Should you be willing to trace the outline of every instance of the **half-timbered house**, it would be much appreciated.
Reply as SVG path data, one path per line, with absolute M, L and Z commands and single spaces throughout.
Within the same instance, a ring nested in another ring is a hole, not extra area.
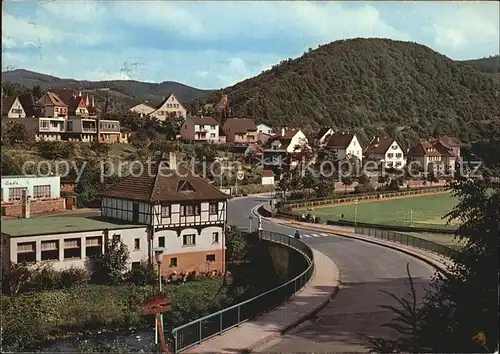
M 161 160 L 147 166 L 140 175 L 127 177 L 102 193 L 101 216 L 147 225 L 148 230 L 149 258 L 154 259 L 152 252 L 153 248 L 164 247 L 164 260 L 162 264 L 162 274 L 167 276 L 175 272 L 179 273 L 192 271 L 201 272 L 224 271 L 224 258 L 225 246 L 224 233 L 226 224 L 228 196 L 217 189 L 200 177 L 196 176 L 186 167 L 176 162 L 175 154 L 171 153 L 168 160 Z

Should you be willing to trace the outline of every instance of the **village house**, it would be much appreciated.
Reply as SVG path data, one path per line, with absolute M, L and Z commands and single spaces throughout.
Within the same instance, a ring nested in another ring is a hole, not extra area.
M 334 131 L 329 127 L 323 127 L 318 133 L 315 137 L 313 141 L 313 145 L 317 147 L 325 147 L 329 137 L 334 134 Z
M 357 138 L 355 133 L 342 131 L 332 134 L 328 139 L 325 148 L 335 153 L 338 160 L 342 160 L 350 156 L 354 156 L 361 161 L 362 161 L 363 150 Z
M 461 147 L 462 143 L 461 142 L 458 138 L 454 137 L 447 136 L 445 135 L 439 139 L 439 142 L 445 147 L 452 150 L 452 151 L 457 158 L 460 159 L 461 155 Z
M 370 160 L 376 162 L 380 165 L 382 165 L 387 168 L 402 168 L 406 162 L 404 154 L 402 149 L 398 142 L 394 139 L 389 137 L 383 137 L 375 136 L 365 150 L 365 157 Z
M 226 142 L 230 143 L 243 144 L 247 144 L 256 142 L 257 138 L 257 127 L 252 119 L 242 118 L 230 118 L 223 124 L 223 129 L 226 135 Z
M 263 151 L 262 147 L 258 144 L 254 143 L 255 144 L 249 144 L 247 148 L 245 149 L 244 154 L 246 160 L 251 163 L 260 158 L 263 156 Z
M 267 185 L 274 186 L 274 174 L 272 170 L 262 170 L 261 175 L 261 184 L 263 185 Z
M 130 252 L 129 268 L 139 265 L 141 261 L 154 262 L 153 248 L 163 249 L 162 275 L 166 277 L 172 274 L 222 272 L 225 268 L 225 232 L 227 213 L 227 196 L 202 179 L 176 163 L 175 155 L 171 153 L 169 161 L 164 161 L 164 166 L 157 163 L 141 175 L 128 177 L 102 192 L 101 217 L 52 217 L 1 221 L 3 270 L 8 271 L 8 263 L 51 261 L 55 269 L 85 266 L 87 258 L 105 252 L 107 243 L 113 239 L 119 240 L 127 246 Z
M 187 117 L 183 124 L 181 128 L 181 136 L 183 140 L 200 142 L 219 143 L 219 125 L 217 121 L 212 117 L 206 117 L 203 116 L 199 117 Z
M 140 103 L 128 109 L 130 110 L 128 111 L 139 114 L 140 117 L 143 118 L 149 115 L 156 110 L 152 107 L 145 102 L 146 103 Z
M 14 96 L 4 96 L 2 99 L 2 117 L 9 118 L 26 118 L 26 113 L 18 97 Z
M 68 115 L 68 105 L 63 102 L 61 98 L 52 92 L 47 92 L 37 101 L 42 107 L 42 116 L 46 118 L 66 118 Z
M 156 118 L 161 121 L 164 121 L 169 118 L 173 116 L 182 117 L 186 118 L 186 110 L 177 98 L 174 93 L 170 93 L 167 97 L 165 97 L 161 103 L 155 108 L 155 110 L 149 113 L 149 116 Z
M 309 148 L 308 140 L 304 133 L 301 130 L 282 128 L 280 133 L 269 140 L 264 147 L 263 162 L 264 160 L 264 168 L 267 169 L 273 170 L 276 175 L 281 175 L 282 170 L 287 170 L 296 167 L 299 163 L 301 159 L 296 157 L 302 154 L 299 154 Z
M 269 135 L 274 135 L 273 128 L 267 125 L 263 124 L 259 124 L 258 126 L 257 124 L 257 132 Z
M 427 140 L 423 140 L 411 147 L 407 153 L 408 159 L 407 164 L 411 163 L 415 167 L 419 167 L 424 171 L 428 171 L 432 170 L 437 173 L 443 172 L 446 170 L 453 170 L 458 157 L 450 147 L 444 145 L 438 140 L 429 141 Z

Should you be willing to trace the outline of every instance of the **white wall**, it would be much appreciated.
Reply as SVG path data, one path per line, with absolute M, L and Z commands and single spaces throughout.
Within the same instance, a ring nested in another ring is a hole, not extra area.
M 262 185 L 274 185 L 274 176 L 270 176 L 272 177 L 262 177 Z
M 339 159 L 343 158 L 347 155 L 351 155 L 355 156 L 361 161 L 362 161 L 362 157 L 363 151 L 361 146 L 355 134 L 354 136 L 350 143 L 347 147 L 344 153 L 344 157 L 338 157 Z
M 269 134 L 270 135 L 274 135 L 272 128 L 264 124 L 260 124 L 258 125 L 257 126 L 257 131 L 261 133 Z
M 154 111 L 155 109 L 145 104 L 142 103 L 130 108 L 129 111 L 137 113 L 142 117 L 147 115 Z
M 18 98 L 16 97 L 15 101 L 13 102 L 12 106 L 9 111 L 7 115 L 8 118 L 25 118 L 26 116 L 26 114 L 23 107 L 20 102 Z M 20 110 L 22 112 L 16 112 L 16 110 Z
M 104 231 L 91 231 L 48 235 L 10 238 L 10 260 L 17 264 L 17 244 L 27 242 L 36 242 L 36 256 L 37 262 L 41 262 L 41 245 L 42 241 L 59 240 L 59 260 L 44 261 L 53 265 L 55 269 L 63 269 L 71 267 L 84 267 L 86 259 L 86 238 L 99 236 L 102 237 L 102 249 L 104 252 L 105 232 Z M 114 234 L 119 235 L 122 242 L 127 246 L 130 253 L 130 263 L 148 259 L 149 250 L 148 243 L 148 236 L 146 227 L 123 229 L 109 230 L 109 239 L 111 240 Z M 78 237 L 81 241 L 81 258 L 64 259 L 64 239 L 74 239 Z M 135 241 L 138 237 L 140 245 L 140 250 L 134 250 Z
M 2 198 L 2 202 L 8 201 L 9 193 L 9 188 L 26 188 L 27 196 L 31 196 L 33 198 L 34 194 L 33 189 L 34 186 L 50 185 L 50 190 L 51 198 L 60 198 L 60 176 L 41 177 L 9 176 L 2 176 L 1 178 Z
M 396 141 L 394 141 L 386 152 L 384 156 L 385 164 L 386 167 L 403 168 L 406 163 L 405 157 L 403 151 L 399 145 Z
M 219 140 L 219 125 L 214 125 L 214 127 L 212 130 L 212 125 L 194 125 L 194 129 L 195 131 L 194 136 L 195 140 L 200 140 L 198 139 L 197 138 L 197 133 L 202 131 L 206 132 L 206 140 L 216 142 L 220 141 Z
M 307 138 L 301 130 L 299 130 L 291 140 L 290 144 L 287 148 L 287 152 L 292 153 L 301 150 L 296 150 L 297 145 L 298 146 L 303 146 L 308 145 L 308 140 Z
M 222 246 L 223 238 L 223 228 L 219 226 L 208 226 L 203 228 L 200 233 L 194 228 L 186 228 L 181 231 L 179 235 L 173 230 L 161 230 L 155 232 L 153 243 L 153 247 L 159 247 L 159 237 L 165 237 L 165 246 L 166 250 L 164 252 L 165 255 L 170 254 L 184 253 L 220 250 Z M 194 234 L 195 235 L 195 245 L 193 246 L 189 245 L 183 246 L 183 235 Z M 214 232 L 219 233 L 219 243 L 213 243 L 212 241 Z

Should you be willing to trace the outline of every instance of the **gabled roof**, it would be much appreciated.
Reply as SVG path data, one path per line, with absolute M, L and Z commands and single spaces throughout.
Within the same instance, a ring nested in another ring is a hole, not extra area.
M 340 148 L 344 149 L 347 148 L 353 139 L 355 135 L 354 133 L 350 132 L 339 132 L 332 134 L 328 139 L 326 146 L 332 148 Z
M 67 104 L 66 104 L 62 101 L 60 97 L 58 97 L 55 93 L 51 92 L 47 92 L 39 99 L 38 103 L 42 104 L 43 105 L 52 105 L 62 107 L 67 107 Z
M 436 140 L 431 141 L 423 140 L 418 143 L 409 150 L 408 153 L 409 156 L 414 156 L 418 157 L 425 156 L 431 156 L 435 157 L 446 156 L 451 157 L 456 156 L 451 149 L 443 145 L 440 141 Z
M 71 112 L 75 112 L 80 105 L 81 104 L 83 104 L 85 107 L 85 103 L 83 97 L 71 97 L 67 103 L 68 107 L 68 110 Z
M 65 88 L 65 89 L 54 90 L 53 93 L 59 97 L 66 105 L 70 106 L 70 102 L 75 96 L 76 98 L 76 93 L 74 90 Z
M 458 138 L 454 137 L 446 136 L 446 135 L 442 137 L 439 140 L 442 144 L 451 148 L 456 147 L 460 147 L 462 144 L 460 140 Z
M 2 101 L 2 115 L 7 115 L 9 112 L 17 97 L 15 96 L 3 96 Z
M 177 172 L 169 168 L 167 161 L 162 160 L 151 165 L 151 168 L 145 168 L 141 176 L 128 176 L 113 186 L 105 190 L 101 194 L 102 196 L 113 197 L 141 201 L 149 203 L 164 202 L 201 201 L 214 200 L 227 200 L 228 196 L 217 189 L 200 177 L 194 176 L 190 170 L 180 164 L 177 168 Z
M 263 178 L 264 177 L 273 177 L 274 175 L 273 171 L 271 170 L 263 170 L 261 174 Z
M 169 95 L 164 98 L 159 105 L 158 104 L 155 108 L 154 107 L 155 111 L 161 108 L 172 96 L 176 99 L 177 103 L 179 103 L 180 107 L 184 108 L 184 107 L 180 101 L 177 97 L 173 92 L 170 92 Z
M 263 150 L 261 146 L 257 144 L 249 144 L 245 152 L 253 152 L 255 154 L 260 155 L 258 154 L 263 154 Z
M 391 147 L 394 142 L 398 142 L 394 139 L 386 136 L 384 137 L 375 136 L 365 150 L 365 153 L 370 154 L 385 154 L 390 147 Z
M 151 109 L 151 110 L 155 110 L 155 108 L 147 103 L 139 103 L 129 108 L 129 110 L 132 110 L 137 107 L 142 105 L 147 107 Z
M 225 122 L 224 126 L 224 130 L 229 129 L 232 133 L 239 134 L 243 134 L 249 131 L 256 131 L 257 129 L 256 125 L 252 119 L 242 118 L 230 118 Z
M 22 105 L 27 117 L 31 117 L 35 115 L 35 101 L 31 93 L 29 93 L 18 96 L 18 98 L 21 104 Z
M 191 117 L 187 118 L 189 119 L 196 125 L 217 125 L 219 124 L 215 119 L 214 117 L 207 117 L 204 116 L 200 117 Z
M 329 127 L 325 127 L 321 129 L 315 137 L 316 140 L 319 140 L 324 137 L 327 132 L 332 128 Z

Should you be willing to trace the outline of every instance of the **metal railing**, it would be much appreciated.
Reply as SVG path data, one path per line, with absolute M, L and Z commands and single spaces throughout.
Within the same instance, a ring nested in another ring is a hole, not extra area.
M 407 234 L 386 230 L 362 227 L 355 227 L 355 234 L 361 234 L 389 241 L 411 246 L 435 253 L 442 255 L 448 258 L 452 258 L 458 251 L 454 249 L 441 244 L 417 237 Z
M 172 349 L 173 353 L 178 353 L 241 324 L 254 318 L 258 315 L 268 310 L 273 308 L 287 300 L 304 286 L 310 279 L 314 271 L 314 262 L 312 250 L 304 243 L 290 236 L 267 231 L 263 231 L 261 239 L 280 244 L 281 244 L 296 250 L 304 255 L 308 263 L 307 269 L 298 276 L 279 286 L 250 299 L 214 313 L 180 326 L 172 330 L 173 347 Z

